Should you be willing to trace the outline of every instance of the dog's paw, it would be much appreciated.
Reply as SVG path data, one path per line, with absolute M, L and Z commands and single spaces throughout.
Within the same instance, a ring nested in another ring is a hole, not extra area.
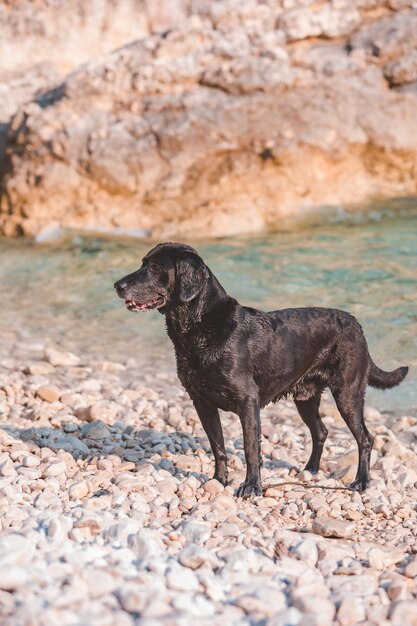
M 262 489 L 259 478 L 245 480 L 239 487 L 234 494 L 238 497 L 247 498 L 259 496 L 262 496 Z
M 309 472 L 313 475 L 317 475 L 319 471 L 319 467 L 317 465 L 313 464 L 307 463 L 305 467 L 304 466 L 304 471 L 308 471 Z
M 226 486 L 228 481 L 228 476 L 226 473 L 225 475 L 217 474 L 215 473 L 212 479 L 215 480 L 216 480 L 224 486 Z
M 350 484 L 350 489 L 354 491 L 362 492 L 366 490 L 369 486 L 370 484 L 370 480 L 368 479 L 357 478 L 354 482 Z

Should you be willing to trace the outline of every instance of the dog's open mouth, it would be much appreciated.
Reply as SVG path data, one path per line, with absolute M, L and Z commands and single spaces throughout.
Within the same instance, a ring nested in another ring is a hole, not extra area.
M 126 307 L 131 311 L 135 312 L 160 308 L 164 303 L 165 298 L 161 296 L 153 300 L 145 303 L 141 303 L 137 301 L 129 299 L 125 300 Z

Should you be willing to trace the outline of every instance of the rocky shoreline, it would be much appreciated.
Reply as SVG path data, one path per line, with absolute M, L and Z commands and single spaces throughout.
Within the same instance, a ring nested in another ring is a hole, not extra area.
M 22 53 L 6 55 L 10 66 L 0 71 L 0 90 L 8 95 L 0 104 L 0 144 L 4 143 L 0 211 L 0 231 L 8 236 L 35 235 L 58 227 L 134 231 L 154 238 L 224 236 L 275 229 L 294 216 L 303 216 L 319 206 L 339 207 L 388 197 L 416 195 L 417 146 L 417 10 L 412 0 L 221 0 L 175 0 L 175 12 L 168 0 L 121 1 L 116 15 L 111 1 L 102 3 L 94 29 L 95 2 L 89 3 L 84 16 L 79 0 L 67 2 L 70 39 L 56 38 L 66 17 L 58 2 L 9 6 L 2 13 L 6 27 L 3 46 L 12 50 L 27 46 L 27 60 L 33 55 L 34 66 L 22 66 Z M 44 48 L 39 46 L 39 24 L 44 23 Z M 49 49 L 56 52 L 52 66 Z
M 231 472 L 231 485 L 225 488 L 210 479 L 214 465 L 208 444 L 190 400 L 180 386 L 174 372 L 142 367 L 132 359 L 122 364 L 64 352 L 59 346 L 32 342 L 11 332 L 0 335 L 0 528 L 0 619 L 3 626 L 62 626 L 78 623 L 115 626 L 170 624 L 248 624 L 318 626 L 366 624 L 406 626 L 417 623 L 416 497 L 417 493 L 417 419 L 410 416 L 393 416 L 368 407 L 366 420 L 375 437 L 371 488 L 362 495 L 341 488 L 354 477 L 356 454 L 352 439 L 329 398 L 324 397 L 321 410 L 330 432 L 318 478 L 299 472 L 308 457 L 309 437 L 290 400 L 263 411 L 264 497 L 250 502 L 236 499 L 233 494 L 244 473 L 242 437 L 238 420 L 231 414 L 222 414 Z

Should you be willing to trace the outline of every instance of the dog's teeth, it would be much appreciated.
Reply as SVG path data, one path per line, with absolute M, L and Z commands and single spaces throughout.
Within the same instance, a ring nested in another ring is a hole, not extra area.
M 125 304 L 129 310 L 134 311 L 141 311 L 153 309 L 161 303 L 161 299 L 158 298 L 154 300 L 147 303 L 142 303 L 142 304 L 134 300 L 125 300 Z

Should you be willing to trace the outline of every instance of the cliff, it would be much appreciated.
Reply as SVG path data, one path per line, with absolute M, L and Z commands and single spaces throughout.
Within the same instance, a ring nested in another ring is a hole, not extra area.
M 233 0 L 144 3 L 131 1 L 101 3 L 101 19 L 84 18 L 84 36 L 90 45 L 77 46 L 76 25 L 71 46 L 59 30 L 45 27 L 44 46 L 58 51 L 54 62 L 32 56 L 41 78 L 24 92 L 9 109 L 11 120 L 3 120 L 8 133 L 1 202 L 0 227 L 6 235 L 34 235 L 49 227 L 124 229 L 156 237 L 226 235 L 274 228 L 287 219 L 321 205 L 340 205 L 417 192 L 417 12 L 411 2 L 371 0 L 337 0 L 313 3 L 306 0 Z M 54 11 L 45 12 L 42 24 L 61 16 L 58 1 Z M 52 62 L 52 75 L 39 69 Z M 68 2 L 62 4 L 83 7 L 83 2 Z

